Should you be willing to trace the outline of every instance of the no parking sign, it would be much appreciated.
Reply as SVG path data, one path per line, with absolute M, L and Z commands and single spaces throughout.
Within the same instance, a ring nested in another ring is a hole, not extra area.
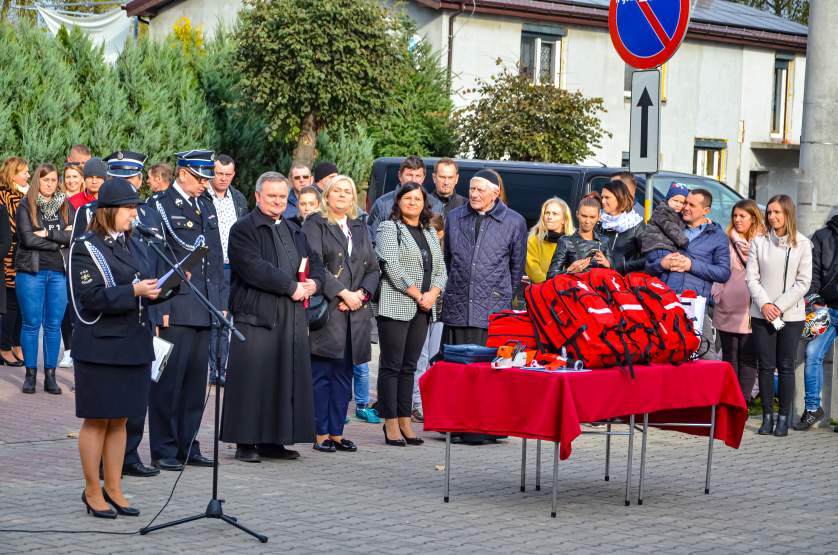
M 690 20 L 690 0 L 611 0 L 609 12 L 609 21 L 610 35 L 615 48 L 623 60 L 632 67 L 639 69 L 650 69 L 662 65 L 675 53 L 683 40 Z

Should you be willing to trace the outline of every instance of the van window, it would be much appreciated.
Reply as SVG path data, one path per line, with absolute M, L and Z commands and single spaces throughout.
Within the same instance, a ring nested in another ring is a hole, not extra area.
M 654 188 L 665 196 L 672 182 L 677 181 L 684 184 L 690 189 L 703 188 L 709 191 L 713 197 L 711 210 L 707 218 L 725 228 L 729 222 L 732 208 L 742 197 L 718 181 L 697 176 L 656 176 L 652 177 Z
M 610 181 L 611 177 L 607 175 L 594 177 L 590 181 L 590 191 L 595 191 L 601 193 L 604 184 Z M 643 206 L 645 199 L 645 183 L 638 179 L 637 182 L 637 188 L 635 196 L 635 201 Z
M 503 181 L 509 206 L 525 218 L 528 227 L 532 227 L 538 220 L 543 202 L 552 197 L 558 197 L 573 207 L 573 196 L 574 178 L 570 175 L 540 173 L 498 169 Z M 468 196 L 469 180 L 477 170 L 461 170 L 457 191 L 464 196 Z

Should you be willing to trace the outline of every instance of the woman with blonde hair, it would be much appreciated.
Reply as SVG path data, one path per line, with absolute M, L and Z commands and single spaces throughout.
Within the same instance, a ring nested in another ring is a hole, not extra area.
M 21 332 L 21 320 L 15 285 L 16 272 L 14 266 L 14 258 L 17 247 L 17 239 L 15 217 L 20 202 L 25 196 L 28 191 L 30 177 L 28 161 L 20 157 L 14 156 L 5 160 L 0 171 L 0 202 L 5 210 L 11 233 L 11 246 L 6 252 L 3 259 L 3 278 L 6 290 L 6 310 L 0 335 L 0 362 L 11 367 L 24 367 L 23 356 L 20 338 Z
M 371 361 L 371 295 L 378 287 L 379 265 L 366 224 L 358 219 L 357 194 L 354 180 L 340 174 L 331 180 L 325 188 L 320 212 L 308 215 L 303 226 L 312 254 L 320 257 L 325 267 L 322 293 L 329 305 L 329 315 L 326 324 L 320 329 L 311 331 L 309 337 L 312 359 L 312 373 L 314 394 L 316 439 L 313 448 L 318 452 L 357 451 L 357 446 L 342 435 L 349 402 L 352 392 L 353 366 Z
M 732 365 L 737 375 L 744 398 L 749 402 L 757 374 L 757 357 L 753 345 L 749 312 L 751 300 L 746 280 L 746 268 L 750 250 L 754 238 L 765 233 L 765 224 L 758 205 L 752 199 L 742 199 L 734 205 L 727 231 L 729 242 L 731 275 L 726 283 L 714 283 L 712 289 L 714 303 L 713 326 L 720 334 L 722 350 L 722 359 Z
M 806 237 L 797 231 L 796 207 L 788 195 L 774 195 L 767 204 L 766 215 L 769 231 L 767 235 L 758 235 L 753 239 L 746 268 L 746 280 L 752 301 L 750 311 L 754 347 L 758 354 L 760 395 L 762 399 L 763 421 L 758 433 L 762 435 L 772 434 L 779 437 L 787 435 L 795 388 L 795 359 L 805 320 L 804 298 L 810 286 L 812 275 L 812 244 Z M 773 401 L 773 377 L 776 368 L 779 376 L 779 411 L 775 426 L 772 407 Z
M 82 168 L 80 165 L 76 164 L 65 163 L 62 176 L 61 189 L 68 198 L 73 196 L 81 192 L 84 186 L 84 177 Z
M 531 230 L 527 243 L 527 257 L 525 271 L 532 283 L 539 283 L 547 280 L 547 272 L 558 242 L 564 236 L 570 236 L 575 232 L 570 209 L 565 201 L 557 197 L 553 197 L 543 203 L 539 220 Z

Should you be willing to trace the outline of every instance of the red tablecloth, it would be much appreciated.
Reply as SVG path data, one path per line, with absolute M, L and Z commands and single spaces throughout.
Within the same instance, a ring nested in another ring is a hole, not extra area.
M 650 413 L 650 422 L 710 423 L 710 406 L 717 405 L 715 438 L 734 448 L 739 447 L 748 413 L 736 376 L 728 363 L 719 361 L 696 361 L 676 366 L 664 365 L 636 366 L 634 380 L 623 369 L 606 369 L 577 373 L 548 373 L 518 369 L 493 370 L 488 362 L 466 365 L 444 362 L 435 363 L 420 379 L 425 429 L 444 432 L 470 431 L 496 435 L 505 435 L 559 442 L 561 460 L 571 455 L 571 442 L 581 434 L 580 423 L 636 414 Z M 680 428 L 683 432 L 707 436 L 709 428 Z

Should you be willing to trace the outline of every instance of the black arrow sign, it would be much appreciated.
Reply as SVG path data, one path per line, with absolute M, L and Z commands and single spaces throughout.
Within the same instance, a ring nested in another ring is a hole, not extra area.
M 644 90 L 638 102 L 637 107 L 641 108 L 641 120 L 640 143 L 640 158 L 648 158 L 648 143 L 649 139 L 648 134 L 648 128 L 649 108 L 654 105 L 646 87 L 644 85 Z

